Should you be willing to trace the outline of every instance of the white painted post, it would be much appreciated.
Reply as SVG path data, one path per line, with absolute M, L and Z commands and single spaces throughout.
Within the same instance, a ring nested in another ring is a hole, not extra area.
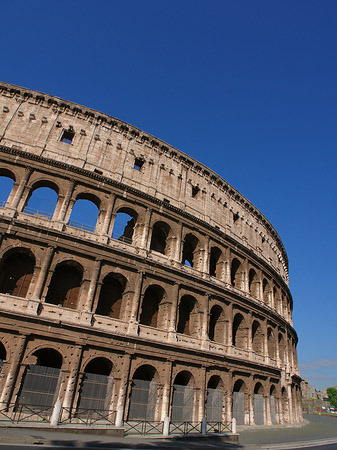
M 50 424 L 53 426 L 57 426 L 59 421 L 62 405 L 62 400 L 60 399 L 58 400 L 57 400 L 53 408 L 53 411 L 50 420 Z
M 122 427 L 123 423 L 123 414 L 124 410 L 122 405 L 118 407 L 116 415 L 115 424 L 116 427 Z
M 237 433 L 237 425 L 236 418 L 232 418 L 232 433 L 235 434 Z
M 163 428 L 163 435 L 164 437 L 168 437 L 169 436 L 169 432 L 170 420 L 168 416 L 167 415 L 164 419 Z

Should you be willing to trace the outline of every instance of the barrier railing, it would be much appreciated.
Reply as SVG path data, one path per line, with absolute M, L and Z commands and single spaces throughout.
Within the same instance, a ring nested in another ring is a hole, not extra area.
M 115 423 L 116 411 L 107 410 L 91 409 L 75 409 L 63 407 L 61 409 L 60 419 L 59 423 L 63 424 L 66 423 L 90 425 L 96 424 L 97 425 L 114 425 Z
M 53 212 L 46 212 L 41 210 L 35 209 L 28 207 L 26 207 L 23 212 L 26 214 L 33 215 L 37 215 L 47 217 L 50 221 L 53 215 Z
M 120 235 L 116 233 L 112 233 L 111 236 L 112 239 L 116 240 L 130 244 L 132 244 L 132 239 L 122 235 Z
M 163 434 L 163 426 L 164 422 L 160 421 L 153 421 L 139 420 L 137 421 L 128 421 L 124 423 L 125 432 L 127 435 L 138 434 L 142 435 L 157 434 Z
M 185 421 L 187 422 L 170 422 L 169 429 L 169 434 L 182 434 L 187 435 L 192 433 L 196 433 L 200 434 L 202 431 L 202 422 L 189 422 Z
M 206 422 L 206 433 L 219 433 L 232 432 L 232 422 Z
M 81 229 L 85 231 L 94 232 L 95 230 L 95 226 L 92 226 L 82 223 L 72 220 L 69 220 L 67 224 L 69 226 L 76 228 Z

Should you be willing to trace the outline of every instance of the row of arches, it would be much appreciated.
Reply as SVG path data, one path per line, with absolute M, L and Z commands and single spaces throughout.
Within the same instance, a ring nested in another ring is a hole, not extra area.
M 138 306 L 135 312 L 135 319 L 139 324 L 156 328 L 174 330 L 178 333 L 200 338 L 204 331 L 210 341 L 233 346 L 245 350 L 253 350 L 256 354 L 267 355 L 273 359 L 279 358 L 282 362 L 286 362 L 286 347 L 284 333 L 278 332 L 275 324 L 269 325 L 259 319 L 249 320 L 243 313 L 235 312 L 231 315 L 228 311 L 228 305 L 220 302 L 206 304 L 203 297 L 199 298 L 187 293 L 173 297 L 174 293 L 165 286 L 151 281 L 143 290 L 137 300 Z M 42 292 L 43 303 L 73 309 L 82 309 L 87 302 L 82 299 L 84 293 L 83 280 L 84 268 L 75 261 L 64 260 L 50 269 L 50 275 Z M 128 321 L 130 317 L 135 287 L 122 273 L 110 272 L 97 282 L 96 294 L 91 305 L 91 311 L 95 314 L 121 320 Z M 36 262 L 33 253 L 23 248 L 17 248 L 6 252 L 0 263 L 0 292 L 19 297 L 28 297 Z
M 228 253 L 228 249 L 214 243 L 209 243 L 205 237 L 196 233 L 184 229 L 183 234 L 179 231 L 177 223 L 169 220 L 162 220 L 156 213 L 149 217 L 142 211 L 124 202 L 113 201 L 110 205 L 107 199 L 101 199 L 93 192 L 84 192 L 76 188 L 74 184 L 70 186 L 68 192 L 59 193 L 61 189 L 53 180 L 39 180 L 28 187 L 17 197 L 17 189 L 5 189 L 3 195 L 3 205 L 6 200 L 8 206 L 13 206 L 26 213 L 43 215 L 54 221 L 62 221 L 71 226 L 110 236 L 113 239 L 123 241 L 139 247 L 146 247 L 149 251 L 166 256 L 169 260 L 178 261 L 184 265 L 205 273 L 249 294 L 271 307 L 276 309 L 281 315 L 291 318 L 292 305 L 281 287 L 259 269 L 244 259 Z M 0 179 L 11 180 L 13 186 L 15 177 L 9 170 L 2 170 Z
M 212 374 L 200 386 L 191 371 L 187 369 L 180 370 L 169 380 L 163 381 L 155 365 L 144 362 L 127 375 L 126 395 L 122 405 L 124 421 L 141 420 L 153 421 L 162 420 L 167 414 L 172 422 L 192 422 L 205 417 L 208 422 L 221 422 L 235 418 L 238 424 L 251 424 L 262 425 L 268 423 L 288 423 L 289 417 L 288 393 L 285 387 L 280 388 L 278 383 L 268 383 L 257 380 L 249 387 L 241 377 L 233 380 L 233 388 L 229 390 L 220 374 Z M 115 368 L 111 360 L 105 357 L 92 357 L 85 365 L 82 370 L 75 375 L 76 381 L 72 380 L 74 391 L 71 396 L 74 401 L 62 414 L 72 411 L 73 416 L 80 418 L 82 414 L 97 415 L 116 409 L 116 405 L 120 404 L 117 380 L 115 374 Z M 15 403 L 22 406 L 52 408 L 60 395 L 60 388 L 62 381 L 63 358 L 59 352 L 52 348 L 44 347 L 33 351 L 18 383 Z M 6 362 L 6 349 L 0 342 L 1 357 Z M 169 408 L 165 410 L 163 396 L 167 397 Z M 119 388 L 123 394 L 125 386 L 120 384 Z M 293 407 L 296 408 L 296 396 L 293 400 Z M 205 394 L 200 394 L 204 388 Z

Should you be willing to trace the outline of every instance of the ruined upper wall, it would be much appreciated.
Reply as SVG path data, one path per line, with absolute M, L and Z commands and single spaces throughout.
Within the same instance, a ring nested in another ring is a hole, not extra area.
M 116 181 L 132 187 L 194 216 L 233 238 L 263 259 L 275 269 L 288 285 L 288 260 L 283 244 L 277 232 L 257 208 L 217 174 L 202 164 L 166 143 L 124 122 L 88 108 L 58 98 L 5 83 L 0 83 L 0 142 L 4 145 L 17 148 L 35 155 L 53 159 L 73 166 L 95 172 Z M 71 137 L 71 143 L 62 142 L 65 130 Z

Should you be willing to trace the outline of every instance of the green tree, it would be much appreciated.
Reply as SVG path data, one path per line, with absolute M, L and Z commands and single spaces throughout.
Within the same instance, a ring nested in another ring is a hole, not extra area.
M 333 387 L 329 387 L 328 389 L 327 387 L 327 394 L 330 400 L 330 404 L 334 407 L 337 408 L 337 389 Z

